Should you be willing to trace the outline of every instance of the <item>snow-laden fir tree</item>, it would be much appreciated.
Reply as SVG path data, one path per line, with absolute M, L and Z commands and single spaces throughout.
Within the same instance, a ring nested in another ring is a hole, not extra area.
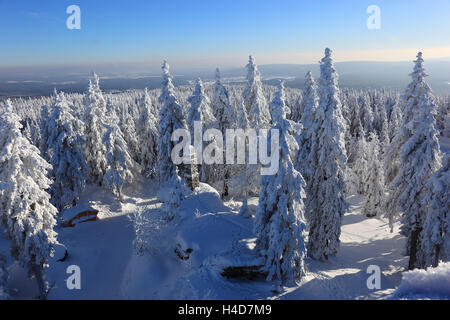
M 398 103 L 397 103 L 392 106 L 392 108 L 391 115 L 389 121 L 389 141 L 392 142 L 395 136 L 399 130 L 401 126 L 402 122 L 402 112 L 400 107 Z M 392 181 L 394 177 L 393 176 L 390 180 Z M 387 145 L 388 149 L 391 145 Z
M 296 168 L 302 175 L 308 184 L 313 169 L 309 161 L 309 157 L 311 150 L 311 142 L 314 132 L 314 125 L 315 113 L 318 106 L 318 102 L 317 85 L 310 70 L 306 75 L 304 94 L 303 98 L 304 110 L 300 120 L 303 128 L 299 136 L 298 143 L 300 148 L 295 161 Z
M 359 100 L 359 104 L 360 120 L 366 134 L 367 138 L 371 132 L 373 131 L 374 117 L 373 110 L 370 101 L 370 97 L 368 93 L 362 92 L 361 95 L 358 100 Z
M 210 101 L 205 92 L 202 80 L 201 79 L 197 79 L 194 91 L 192 95 L 186 100 L 191 104 L 188 113 L 187 124 L 190 131 L 191 139 L 191 146 L 198 147 L 193 141 L 201 141 L 201 144 L 197 144 L 201 148 L 196 155 L 199 160 L 202 156 L 202 151 L 204 147 L 203 140 L 203 135 L 206 130 L 215 127 L 216 120 L 212 112 L 210 105 Z M 211 167 L 205 165 L 199 164 L 198 169 L 200 176 L 200 181 L 211 183 Z M 201 123 L 202 130 L 194 130 L 195 126 L 195 122 Z
M 254 228 L 257 239 L 257 249 L 266 261 L 262 270 L 268 273 L 267 280 L 271 280 L 275 278 L 284 283 L 299 281 L 305 274 L 304 260 L 306 255 L 305 236 L 304 207 L 303 200 L 305 183 L 301 175 L 294 167 L 292 155 L 298 151 L 298 145 L 292 134 L 295 130 L 294 123 L 286 119 L 287 108 L 284 99 L 283 84 L 281 83 L 274 102 L 273 123 L 272 130 L 279 130 L 279 170 L 273 175 L 262 176 L 260 182 L 261 190 Z M 273 136 L 273 132 L 269 130 L 268 144 L 277 142 Z
M 442 136 L 445 136 L 445 132 L 447 121 L 449 120 L 450 114 L 450 100 L 448 95 L 446 99 L 440 99 L 438 105 L 436 117 L 438 130 Z
M 440 261 L 446 262 L 450 261 L 450 170 L 450 153 L 444 157 L 442 167 L 431 177 L 427 184 L 427 188 L 429 192 L 425 197 L 423 205 L 428 208 L 428 212 L 421 236 L 421 245 L 418 249 L 417 256 L 418 257 L 417 266 L 422 268 L 433 267 L 437 267 Z
M 271 116 L 268 104 L 264 94 L 261 78 L 261 75 L 256 64 L 253 56 L 249 56 L 249 61 L 246 67 L 247 69 L 247 82 L 242 95 L 242 101 L 245 107 L 248 118 L 250 128 L 257 130 L 269 128 L 271 121 Z M 248 183 L 247 192 L 255 194 L 259 192 L 260 164 L 248 164 L 246 171 L 247 178 Z
M 121 114 L 118 114 L 120 120 L 119 123 L 119 127 L 123 134 L 123 137 L 127 144 L 129 153 L 134 160 L 140 162 L 139 156 L 140 154 L 139 149 L 139 141 L 136 134 L 136 127 L 134 119 L 133 121 L 133 116 L 130 109 L 126 104 L 121 107 Z
M 40 142 L 39 147 L 40 153 L 45 160 L 48 161 L 50 160 L 48 152 L 48 148 L 47 143 L 49 131 L 48 133 L 48 120 L 50 115 L 51 109 L 50 111 L 50 106 L 44 104 L 41 108 L 39 125 L 40 129 Z
M 436 105 L 431 89 L 423 81 L 424 71 L 422 66 L 419 70 L 416 66 L 413 77 L 423 84 L 418 92 L 419 96 L 415 98 L 418 104 L 408 104 L 405 110 L 405 115 L 403 125 L 399 134 L 403 137 L 408 138 L 402 146 L 400 152 L 399 173 L 393 182 L 391 187 L 392 191 L 388 215 L 392 224 L 400 209 L 402 213 L 402 222 L 401 233 L 407 237 L 406 253 L 410 257 L 409 268 L 414 269 L 417 260 L 416 251 L 421 246 L 419 235 L 423 228 L 428 209 L 421 203 L 429 191 L 425 183 L 441 165 L 439 139 L 439 135 L 434 117 Z M 421 64 L 422 56 L 419 52 L 417 63 Z M 409 113 L 411 121 L 406 122 Z
M 101 184 L 103 180 L 103 176 L 106 170 L 106 148 L 103 142 L 103 138 L 106 132 L 105 124 L 106 102 L 100 89 L 98 76 L 94 73 L 93 80 L 89 80 L 89 86 L 85 98 L 85 102 L 87 110 L 85 120 L 85 138 L 86 142 L 84 149 L 86 160 L 90 171 L 89 178 L 90 182 Z
M 50 195 L 46 192 L 50 187 L 51 182 L 47 175 L 52 166 L 42 158 L 38 149 L 22 136 L 21 131 L 22 127 L 19 117 L 12 112 L 11 101 L 6 102 L 5 110 L 0 116 L 0 220 L 11 242 L 11 252 L 13 257 L 37 279 L 40 297 L 45 297 L 46 289 L 42 272 L 44 266 L 53 253 L 53 247 L 57 240 L 57 233 L 53 230 L 56 223 L 57 210 L 50 202 Z
M 247 83 L 243 93 L 243 100 L 249 119 L 250 127 L 255 129 L 266 128 L 266 129 L 270 126 L 271 116 L 269 110 L 268 104 L 264 95 L 261 80 L 261 75 L 256 64 L 253 56 L 249 56 L 249 62 L 246 67 L 247 69 Z
M 119 123 L 119 119 L 116 117 L 111 117 L 103 142 L 106 148 L 107 169 L 103 177 L 103 181 L 102 185 L 106 188 L 109 188 L 116 197 L 121 201 L 123 201 L 122 189 L 125 183 L 131 184 L 138 174 L 140 170 L 140 166 L 135 162 L 130 153 L 122 131 L 120 130 Z
M 408 124 L 413 118 L 415 111 L 419 106 L 421 97 L 427 92 L 431 92 L 431 89 L 424 79 L 428 76 L 425 71 L 422 52 L 419 52 L 415 61 L 414 60 L 415 65 L 413 71 L 410 75 L 412 79 L 405 92 L 401 100 L 401 120 L 402 122 L 399 128 L 387 149 L 385 159 L 386 183 L 391 184 L 399 172 L 400 156 L 400 151 L 405 143 L 411 136 L 411 131 L 406 129 Z
M 24 122 L 23 135 L 26 138 L 35 146 L 39 148 L 40 148 L 41 144 L 41 134 L 39 124 L 39 120 L 32 117 L 27 117 Z
M 379 137 L 380 147 L 380 152 L 384 153 L 385 149 L 390 143 L 389 136 L 389 128 L 386 109 L 385 107 L 386 105 L 385 97 L 386 95 L 383 91 L 377 95 L 376 100 L 375 106 L 374 121 L 374 128 Z
M 139 144 L 140 153 L 139 157 L 141 161 L 140 163 L 146 176 L 152 176 L 156 173 L 155 169 L 157 162 L 158 126 L 156 116 L 156 111 L 151 100 L 147 87 L 144 92 L 144 95 L 141 101 L 141 112 L 136 124 L 137 137 Z
M 217 129 L 222 132 L 223 137 L 226 137 L 226 129 L 232 129 L 235 123 L 235 117 L 234 110 L 230 102 L 230 96 L 228 91 L 222 83 L 219 69 L 217 67 L 216 72 L 216 80 L 212 88 L 212 94 L 211 105 L 216 121 Z M 215 167 L 216 171 L 217 179 L 222 179 L 223 183 L 221 193 L 221 197 L 224 198 L 229 195 L 229 181 L 232 169 L 230 165 L 224 164 Z M 226 150 L 224 147 L 224 159 L 226 159 Z
M 368 186 L 367 182 L 369 178 L 368 165 L 370 161 L 370 155 L 369 144 L 366 139 L 364 133 L 360 137 L 354 151 L 356 155 L 352 164 L 352 172 L 353 170 L 355 180 L 351 181 L 355 187 L 355 191 L 359 194 L 366 195 L 368 191 Z
M 204 86 L 201 79 L 197 79 L 194 91 L 190 97 L 186 100 L 190 103 L 187 122 L 189 128 L 191 132 L 191 138 L 194 139 L 194 122 L 197 121 L 202 122 L 203 128 L 209 128 L 215 125 L 216 120 L 211 110 L 210 101 L 205 92 Z M 198 137 L 199 140 L 203 137 Z
M 235 121 L 234 109 L 233 108 L 230 101 L 230 95 L 227 89 L 223 84 L 221 78 L 220 70 L 217 67 L 215 75 L 215 82 L 212 88 L 211 108 L 214 116 L 217 122 L 217 127 L 222 133 L 225 138 L 225 129 L 231 129 Z
M 383 167 L 380 160 L 380 144 L 377 136 L 373 131 L 369 136 L 369 140 L 367 143 L 367 164 L 365 170 L 367 173 L 367 177 L 364 182 L 367 186 L 365 194 L 366 198 L 362 212 L 365 216 L 369 217 L 382 216 L 384 212 L 385 190 Z
M 244 199 L 248 197 L 249 188 L 254 190 L 255 186 L 249 187 L 250 181 L 253 183 L 256 179 L 250 179 L 249 175 L 251 174 L 248 168 L 249 166 L 247 161 L 243 164 L 237 164 L 237 156 L 235 152 L 234 158 L 234 162 L 236 165 L 231 166 L 231 177 L 233 177 L 233 184 L 231 189 L 233 189 L 233 194 L 238 195 L 244 195 Z M 248 119 L 245 106 L 242 101 L 238 106 L 236 112 L 236 121 L 234 125 L 234 129 L 242 129 L 244 132 L 248 130 L 250 125 Z M 246 150 L 248 150 L 248 140 L 244 141 Z M 235 150 L 237 150 L 238 142 L 235 140 L 234 145 Z M 240 137 L 237 137 L 236 140 L 240 139 Z M 246 159 L 248 154 L 246 153 Z
M 175 95 L 175 90 L 167 61 L 164 61 L 162 67 L 163 74 L 162 91 L 159 100 L 161 107 L 159 115 L 158 132 L 158 146 L 157 151 L 158 155 L 157 172 L 160 183 L 168 182 L 173 180 L 177 174 L 176 167 L 171 158 L 171 153 L 173 148 L 178 142 L 171 139 L 172 134 L 175 130 L 180 129 L 187 130 L 187 126 L 183 116 L 182 108 L 179 103 Z
M 341 112 L 340 91 L 338 85 L 338 76 L 333 64 L 331 56 L 332 51 L 328 47 L 325 51 L 325 56 L 320 63 L 321 75 L 319 81 L 319 105 L 317 109 L 313 126 L 314 131 L 309 162 L 313 169 L 307 189 L 307 218 L 309 225 L 309 232 L 308 251 L 310 256 L 318 260 L 327 260 L 329 256 L 336 255 L 340 244 L 341 222 L 342 217 L 347 207 L 344 196 L 344 172 L 347 159 L 345 149 L 345 122 Z
M 50 163 L 53 168 L 51 174 L 54 181 L 50 191 L 52 198 L 52 202 L 60 211 L 68 207 L 76 205 L 79 198 L 85 187 L 88 169 L 85 157 L 82 148 L 84 142 L 78 128 L 80 128 L 79 120 L 74 117 L 63 93 L 55 93 L 52 109 L 52 113 L 48 122 L 49 136 L 47 140 L 47 144 L 50 156 Z

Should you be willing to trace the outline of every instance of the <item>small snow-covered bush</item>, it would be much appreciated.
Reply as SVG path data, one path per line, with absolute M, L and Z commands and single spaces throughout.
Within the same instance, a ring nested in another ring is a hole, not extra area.
M 394 299 L 450 299 L 450 262 L 442 263 L 436 268 L 430 268 L 426 270 L 418 269 L 404 273 L 402 282 L 392 297 Z

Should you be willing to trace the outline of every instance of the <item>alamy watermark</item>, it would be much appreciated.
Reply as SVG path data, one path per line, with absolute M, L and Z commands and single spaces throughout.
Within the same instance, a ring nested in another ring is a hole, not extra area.
M 371 5 L 367 8 L 366 13 L 370 15 L 366 21 L 366 25 L 369 30 L 380 30 L 381 28 L 381 10 L 379 6 L 375 5 Z
M 370 274 L 366 282 L 367 288 L 370 290 L 380 290 L 381 288 L 381 270 L 379 266 L 375 265 L 370 265 L 367 269 L 367 274 Z
M 81 270 L 79 266 L 75 265 L 71 265 L 67 267 L 66 272 L 66 273 L 70 275 L 66 280 L 66 285 L 67 289 L 72 290 L 81 290 Z
M 191 132 L 186 129 L 178 129 L 173 132 L 171 138 L 173 142 L 178 142 L 171 151 L 171 160 L 175 165 L 192 163 L 191 150 L 194 150 L 195 157 L 194 164 L 221 165 L 225 164 L 232 165 L 238 164 L 261 165 L 261 175 L 274 175 L 278 172 L 279 166 L 280 151 L 279 140 L 279 129 L 270 129 L 270 139 L 269 139 L 269 129 L 260 129 L 257 135 L 256 129 L 226 129 L 225 134 L 225 142 L 222 132 L 216 129 L 208 129 L 203 133 L 202 121 L 195 121 L 193 130 L 194 140 L 193 147 L 191 144 Z M 268 144 L 270 140 L 270 150 Z
M 69 30 L 75 30 L 73 29 L 80 30 L 81 28 L 81 10 L 79 6 L 77 5 L 71 5 L 67 7 L 66 12 L 66 13 L 70 15 L 67 19 L 66 21 L 66 25 Z

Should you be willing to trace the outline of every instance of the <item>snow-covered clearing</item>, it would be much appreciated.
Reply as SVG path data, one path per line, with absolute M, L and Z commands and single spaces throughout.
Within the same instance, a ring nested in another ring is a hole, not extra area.
M 387 221 L 378 218 L 370 219 L 360 215 L 362 197 L 352 197 L 348 199 L 351 206 L 343 221 L 340 253 L 328 262 L 320 262 L 307 259 L 308 274 L 301 285 L 284 289 L 281 293 L 273 293 L 274 284 L 261 279 L 249 280 L 231 280 L 220 276 L 225 266 L 257 265 L 262 262 L 253 254 L 253 220 L 237 216 L 237 206 L 232 202 L 223 205 L 212 188 L 203 185 L 201 190 L 186 200 L 180 209 L 184 218 L 179 222 L 176 233 L 174 228 L 164 228 L 161 237 L 165 241 L 154 245 L 158 248 L 151 254 L 137 256 L 133 251 L 134 229 L 127 215 L 140 210 L 158 210 L 159 205 L 156 196 L 157 185 L 151 182 L 143 184 L 141 192 L 134 192 L 135 198 L 127 197 L 122 206 L 104 191 L 90 186 L 80 202 L 85 205 L 90 205 L 100 210 L 100 221 L 79 224 L 74 228 L 59 229 L 59 241 L 68 247 L 69 255 L 66 261 L 53 263 L 48 273 L 54 284 L 48 299 L 282 299 L 373 299 L 388 298 L 399 284 L 407 259 L 402 254 L 404 238 L 399 235 L 397 227 L 391 234 Z M 14 298 L 29 298 L 35 296 L 36 289 L 34 281 L 28 280 L 22 269 L 16 266 L 11 271 L 12 287 L 17 289 Z M 76 264 L 81 268 L 82 290 L 68 290 L 66 286 L 66 267 Z M 378 265 L 382 271 L 381 290 L 368 290 L 366 283 L 368 277 L 367 268 L 371 265 Z M 193 249 L 188 260 L 181 260 L 174 251 L 178 244 L 180 250 Z M 258 198 L 249 200 L 249 208 L 254 209 Z

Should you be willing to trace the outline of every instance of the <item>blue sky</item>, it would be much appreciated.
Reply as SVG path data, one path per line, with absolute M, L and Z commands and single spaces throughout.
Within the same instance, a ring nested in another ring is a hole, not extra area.
M 334 1 L 320 0 L 312 1 L 290 0 L 167 0 L 163 1 L 143 0 L 92 0 L 88 1 L 44 0 L 0 0 L 0 66 L 43 65 L 98 63 L 158 63 L 165 58 L 185 65 L 209 67 L 213 65 L 235 66 L 245 64 L 248 54 L 254 54 L 259 63 L 313 63 L 319 60 L 325 47 L 333 48 L 337 61 L 368 60 L 410 60 L 418 50 L 423 50 L 426 58 L 450 57 L 450 0 L 390 0 L 386 1 L 344 0 Z M 66 8 L 73 3 L 81 7 L 81 30 L 67 30 L 66 25 Z M 381 30 L 368 30 L 366 26 L 367 15 L 366 8 L 373 4 L 381 8 Z

